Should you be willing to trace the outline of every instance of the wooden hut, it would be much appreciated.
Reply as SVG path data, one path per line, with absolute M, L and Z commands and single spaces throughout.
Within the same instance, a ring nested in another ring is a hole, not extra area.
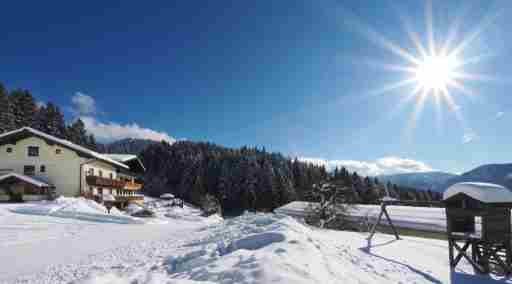
M 446 210 L 447 228 L 447 236 L 449 244 L 449 252 L 450 264 L 453 269 L 463 257 L 468 260 L 478 272 L 485 273 L 495 271 L 510 275 L 512 271 L 511 228 L 512 191 L 498 185 L 485 183 L 459 183 L 452 186 L 445 191 L 443 198 Z M 471 253 L 467 252 L 471 248 Z M 455 251 L 457 255 L 453 256 Z

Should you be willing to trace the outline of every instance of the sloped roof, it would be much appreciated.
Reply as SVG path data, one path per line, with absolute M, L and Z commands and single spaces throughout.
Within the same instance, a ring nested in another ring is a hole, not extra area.
M 91 157 L 108 163 L 117 166 L 127 169 L 129 169 L 129 167 L 121 162 L 112 159 L 102 154 L 96 152 L 63 139 L 58 138 L 53 136 L 37 130 L 30 127 L 24 127 L 22 128 L 1 134 L 0 135 L 0 139 L 9 137 L 20 133 L 27 132 L 35 136 L 51 141 L 56 144 L 58 144 L 62 146 Z
M 469 182 L 465 182 L 463 183 L 458 183 L 449 187 L 443 194 L 443 200 L 449 199 L 457 194 L 462 193 L 467 195 L 471 197 L 484 203 L 512 203 L 512 191 L 500 185 L 493 184 L 489 183 Z
M 135 160 L 139 163 L 143 170 L 145 171 L 146 169 L 143 164 L 141 160 L 135 155 L 129 154 L 102 154 L 105 156 L 111 159 L 115 160 L 119 162 L 126 163 L 130 161 Z
M 50 187 L 52 186 L 47 183 L 32 177 L 20 174 L 14 173 L 10 173 L 5 175 L 0 176 L 0 181 L 13 177 L 31 184 L 38 187 Z
M 137 157 L 136 155 L 126 154 L 102 154 L 105 156 L 114 160 L 121 162 L 126 162 L 135 159 L 137 159 Z

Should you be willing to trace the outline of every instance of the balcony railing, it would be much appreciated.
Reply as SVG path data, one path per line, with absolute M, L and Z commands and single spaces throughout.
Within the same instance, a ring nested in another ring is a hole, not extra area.
M 137 191 L 141 189 L 143 185 L 139 183 L 133 182 L 126 182 L 123 189 L 133 191 Z
M 121 189 L 125 187 L 126 182 L 102 177 L 94 176 L 86 176 L 86 181 L 88 185 L 104 187 L 108 187 L 112 188 Z
M 144 201 L 144 196 L 142 195 L 123 196 L 118 196 L 120 195 L 116 196 L 115 195 L 116 201 L 121 202 L 139 201 Z

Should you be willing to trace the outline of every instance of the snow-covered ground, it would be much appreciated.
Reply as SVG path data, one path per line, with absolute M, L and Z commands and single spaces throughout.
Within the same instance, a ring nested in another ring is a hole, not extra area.
M 402 228 L 416 229 L 421 230 L 437 232 L 446 232 L 446 217 L 444 208 L 401 206 L 387 206 L 387 210 L 395 226 Z M 355 205 L 350 206 L 347 213 L 352 217 L 362 219 L 367 219 L 373 222 L 378 216 L 381 210 L 380 205 Z M 298 217 L 303 217 L 307 214 L 309 206 L 315 205 L 308 202 L 295 201 L 277 209 L 276 212 L 287 215 Z M 387 221 L 384 219 L 381 224 L 386 225 Z
M 0 204 L 0 283 L 221 283 L 503 283 L 504 280 L 497 280 L 484 276 L 475 276 L 469 265 L 463 259 L 454 273 L 449 271 L 447 241 L 405 237 L 397 242 L 391 235 L 377 234 L 370 245 L 366 240 L 367 235 L 362 233 L 321 230 L 309 227 L 290 217 L 272 214 L 248 214 L 224 221 L 217 217 L 206 218 L 198 216 L 199 211 L 187 206 L 183 209 L 167 207 L 164 203 L 153 200 L 150 204 L 157 212 L 157 218 L 168 222 L 126 224 L 97 222 L 50 216 L 21 214 L 11 211 L 26 205 Z

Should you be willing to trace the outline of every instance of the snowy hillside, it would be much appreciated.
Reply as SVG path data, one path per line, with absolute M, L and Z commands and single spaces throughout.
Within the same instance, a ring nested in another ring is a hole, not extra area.
M 330 231 L 308 227 L 290 217 L 272 214 L 248 214 L 223 221 L 217 217 L 201 218 L 195 208 L 168 208 L 153 201 L 153 206 L 157 208 L 159 218 L 166 218 L 167 223 L 124 224 L 95 222 L 66 218 L 21 214 L 12 212 L 21 205 L 0 205 L 0 283 L 227 283 L 425 283 L 502 283 L 486 277 L 475 276 L 467 263 L 461 262 L 455 272 L 449 272 L 447 241 L 405 237 L 397 242 L 390 235 L 377 234 L 372 243 L 366 241 L 366 233 Z
M 438 192 L 442 192 L 444 189 L 443 187 L 447 181 L 458 176 L 453 174 L 442 172 L 419 172 L 417 173 L 409 173 L 390 175 L 386 175 L 378 176 L 378 179 L 384 182 L 390 182 L 397 185 L 405 187 L 409 187 L 422 190 L 430 190 Z
M 488 165 L 484 165 L 476 168 L 461 175 L 448 180 L 443 186 L 443 190 L 454 184 L 461 182 L 482 182 L 498 184 L 506 187 L 512 190 L 512 164 L 490 164 Z

